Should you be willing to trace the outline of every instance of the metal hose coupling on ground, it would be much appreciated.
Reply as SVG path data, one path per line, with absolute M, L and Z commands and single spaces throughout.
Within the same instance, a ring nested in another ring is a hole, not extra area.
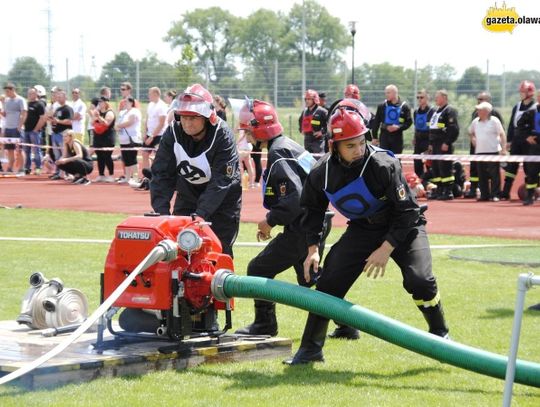
M 215 298 L 221 301 L 226 301 L 234 297 L 253 298 L 276 302 L 305 310 L 353 327 L 396 345 L 420 354 L 467 370 L 497 378 L 504 379 L 508 361 L 507 357 L 465 345 L 433 335 L 344 300 L 321 292 L 279 281 L 259 277 L 239 276 L 228 270 L 221 269 L 216 272 L 211 285 L 212 292 Z M 540 388 L 540 364 L 527 361 L 518 360 L 516 365 L 515 382 Z
M 177 259 L 178 248 L 176 243 L 170 240 L 166 239 L 157 244 L 151 251 L 100 306 L 68 337 L 54 348 L 34 361 L 0 378 L 0 385 L 5 384 L 13 380 L 22 376 L 38 367 L 63 351 L 91 327 L 117 300 L 130 285 L 137 276 L 155 264 L 161 261 L 169 262 Z

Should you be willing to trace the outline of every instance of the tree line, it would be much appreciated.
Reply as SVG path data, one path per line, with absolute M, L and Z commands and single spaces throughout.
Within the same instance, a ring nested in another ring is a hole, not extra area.
M 165 89 L 182 89 L 194 82 L 208 84 L 211 91 L 230 97 L 241 97 L 245 94 L 274 101 L 276 92 L 280 106 L 294 106 L 302 102 L 302 68 L 301 70 L 303 19 L 305 23 L 306 86 L 328 93 L 331 99 L 340 97 L 344 84 L 350 82 L 351 74 L 344 61 L 344 55 L 351 42 L 351 36 L 346 27 L 324 7 L 314 0 L 306 0 L 304 11 L 301 4 L 294 4 L 288 13 L 260 9 L 243 19 L 219 7 L 214 7 L 186 12 L 177 20 L 172 22 L 164 41 L 170 44 L 176 60 L 174 64 L 167 63 L 152 53 L 137 61 L 126 52 L 120 52 L 102 66 L 99 78 L 76 76 L 69 79 L 69 87 L 79 87 L 89 98 L 102 86 L 110 86 L 117 95 L 120 82 L 128 81 L 135 85 L 139 82 L 141 98 L 146 97 L 146 89 L 152 85 Z M 496 105 L 501 105 L 506 90 L 506 104 L 513 103 L 519 82 L 526 78 L 540 83 L 540 71 L 506 72 L 504 78 L 497 74 L 488 76 L 477 67 L 470 67 L 457 79 L 455 69 L 449 64 L 414 69 L 388 63 L 376 64 L 364 64 L 355 67 L 355 81 L 359 86 L 366 104 L 373 105 L 380 102 L 384 87 L 390 83 L 396 84 L 403 95 L 411 101 L 414 97 L 414 84 L 431 92 L 444 87 L 457 95 L 473 96 L 486 88 L 488 83 Z M 45 68 L 32 57 L 17 58 L 8 75 L 0 75 L 0 80 L 10 80 L 24 88 L 36 84 L 67 86 L 65 82 L 55 82 L 48 78 Z

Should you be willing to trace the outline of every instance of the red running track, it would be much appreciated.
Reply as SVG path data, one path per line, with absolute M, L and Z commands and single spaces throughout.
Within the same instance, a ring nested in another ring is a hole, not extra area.
M 92 183 L 86 186 L 72 185 L 65 181 L 50 181 L 45 174 L 40 176 L 12 177 L 0 177 L 0 205 L 11 207 L 19 204 L 27 208 L 48 208 L 90 211 L 108 213 L 118 213 L 141 214 L 151 210 L 148 192 L 137 191 L 126 185 Z M 509 202 L 477 202 L 473 200 L 457 199 L 449 202 L 429 201 L 426 214 L 428 221 L 428 229 L 430 233 L 444 234 L 489 236 L 509 238 L 540 239 L 540 201 L 535 205 L 526 208 L 515 198 Z M 259 189 L 244 191 L 241 219 L 246 222 L 257 222 L 263 218 L 265 211 L 261 205 L 261 194 Z M 337 213 L 334 225 L 345 225 L 345 219 Z M 9 212 L 0 210 L 0 215 L 5 224 Z M 523 181 L 518 178 L 514 190 Z

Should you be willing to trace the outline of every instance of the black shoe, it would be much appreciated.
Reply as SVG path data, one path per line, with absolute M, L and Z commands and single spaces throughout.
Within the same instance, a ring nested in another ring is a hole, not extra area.
M 452 185 L 445 185 L 447 186 L 443 186 L 443 190 L 441 195 L 439 195 L 438 200 L 446 201 L 455 199 L 452 191 Z
M 51 180 L 60 180 L 62 177 L 58 174 L 54 174 L 48 178 Z
M 149 185 L 150 183 L 148 179 L 146 178 L 144 178 L 141 183 L 141 186 L 138 188 L 135 189 L 138 191 L 148 191 L 149 189 Z
M 471 190 L 470 190 L 465 194 L 463 195 L 464 199 L 475 199 L 476 197 L 476 192 Z
M 142 171 L 142 173 L 145 178 L 152 179 L 152 173 L 150 169 L 151 168 L 143 168 Z
M 540 311 L 540 303 L 533 305 L 529 307 L 528 306 L 528 310 L 536 311 Z
M 426 307 L 420 306 L 418 307 L 422 313 L 425 319 L 428 324 L 429 329 L 429 333 L 445 338 L 448 338 L 449 329 L 446 323 L 444 313 L 441 301 L 435 306 Z
M 499 199 L 502 200 L 510 200 L 510 196 L 508 192 L 504 191 L 501 191 L 499 194 Z
M 289 365 L 296 365 L 314 362 L 324 362 L 324 357 L 322 351 L 326 337 L 329 320 L 315 314 L 309 313 L 308 317 L 301 341 L 300 347 L 295 355 L 291 358 L 283 361 L 284 364 Z
M 239 329 L 235 331 L 236 334 L 247 335 L 263 335 L 276 336 L 278 333 L 278 328 L 275 310 L 275 303 L 261 300 L 255 300 L 255 319 L 253 323 L 245 327 Z
M 303 348 L 299 348 L 296 354 L 292 358 L 284 360 L 282 363 L 289 366 L 300 365 L 316 362 L 323 362 L 325 361 L 322 350 L 318 350 L 314 352 Z
M 337 339 L 358 340 L 360 337 L 360 331 L 354 328 L 344 325 L 340 325 L 338 324 L 333 332 L 328 335 L 328 337 L 335 339 Z
M 523 202 L 523 205 L 526 206 L 533 205 L 534 203 L 534 199 L 532 198 L 527 197 Z

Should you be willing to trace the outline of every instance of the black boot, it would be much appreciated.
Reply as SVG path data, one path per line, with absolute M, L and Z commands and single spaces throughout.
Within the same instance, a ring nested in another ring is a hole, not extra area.
M 443 187 L 442 194 L 437 199 L 445 201 L 449 200 L 453 200 L 454 199 L 453 190 L 453 183 L 447 183 L 443 185 L 442 189 Z
M 510 200 L 510 194 L 513 183 L 513 179 L 509 178 L 505 178 L 504 186 L 502 191 L 499 194 L 499 199 L 502 200 Z
M 443 307 L 440 301 L 436 306 L 432 307 L 419 307 L 420 311 L 422 312 L 425 319 L 428 324 L 429 332 L 433 334 L 445 338 L 449 338 L 448 334 L 449 330 L 445 320 Z
M 535 196 L 535 190 L 534 188 L 530 188 L 526 190 L 526 197 L 523 202 L 523 205 L 527 206 L 532 205 L 533 205 Z
M 252 335 L 263 335 L 276 336 L 278 332 L 278 328 L 275 310 L 275 303 L 261 300 L 255 300 L 255 319 L 253 323 L 243 328 L 236 330 L 235 334 Z
M 283 363 L 287 365 L 294 365 L 305 364 L 313 362 L 324 362 L 324 358 L 322 348 L 323 348 L 327 331 L 329 320 L 314 314 L 310 313 L 307 320 L 300 347 L 294 356 L 290 359 L 284 360 Z
M 346 325 L 337 324 L 337 325 L 334 331 L 327 336 L 334 339 L 339 339 L 358 340 L 360 337 L 360 331 L 354 328 L 350 327 Z

